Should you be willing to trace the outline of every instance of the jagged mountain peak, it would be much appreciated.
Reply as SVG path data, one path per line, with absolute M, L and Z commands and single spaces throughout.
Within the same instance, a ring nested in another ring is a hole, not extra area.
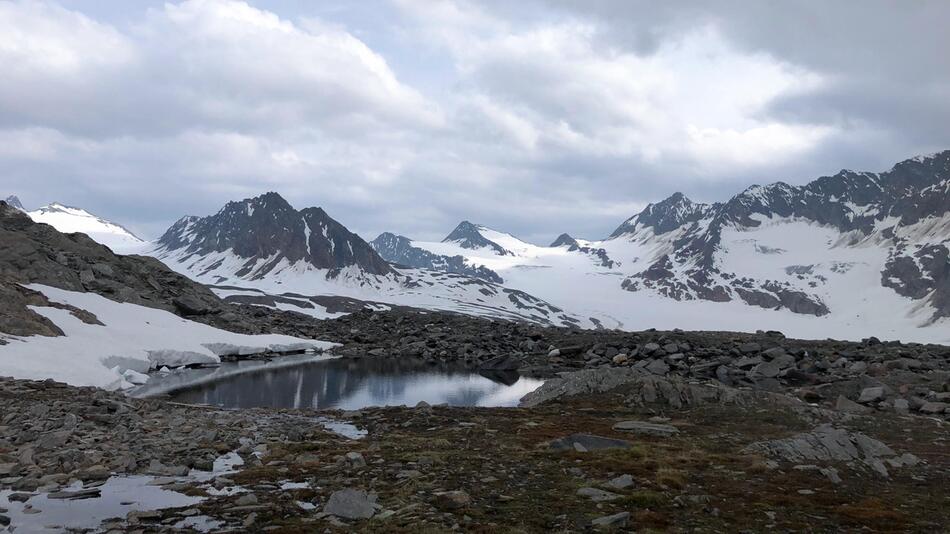
M 472 249 L 490 248 L 500 255 L 511 255 L 514 254 L 497 243 L 486 238 L 481 232 L 489 229 L 482 225 L 474 224 L 464 219 L 442 242 L 445 243 L 452 242 L 457 244 L 463 248 Z
M 644 210 L 625 221 L 609 237 L 614 238 L 624 235 L 635 233 L 640 227 L 652 227 L 655 234 L 663 234 L 676 229 L 687 223 L 701 220 L 710 205 L 694 202 L 681 192 L 677 192 L 659 202 L 648 204 Z
M 557 247 L 566 246 L 570 247 L 575 246 L 579 246 L 579 242 L 567 233 L 562 233 L 551 243 L 550 247 Z
M 26 211 L 18 197 L 15 195 L 10 195 L 4 200 L 8 205 L 21 211 Z
M 235 256 L 245 265 L 234 273 L 238 278 L 262 277 L 278 269 L 300 266 L 332 271 L 354 266 L 367 274 L 382 275 L 393 273 L 392 269 L 365 241 L 328 215 L 322 208 L 310 207 L 297 211 L 277 192 L 269 192 L 252 198 L 229 202 L 214 215 L 206 217 L 184 217 L 167 230 L 158 241 L 159 247 L 157 254 L 163 258 L 177 257 L 181 261 L 190 258 Z

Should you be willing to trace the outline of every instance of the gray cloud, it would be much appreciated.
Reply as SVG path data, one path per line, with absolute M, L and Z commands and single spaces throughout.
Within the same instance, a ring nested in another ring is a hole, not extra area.
M 950 136 L 950 39 L 946 31 L 950 7 L 945 2 L 677 2 L 532 0 L 527 2 L 394 0 L 339 5 L 263 1 L 194 0 L 171 4 L 121 4 L 121 15 L 94 3 L 13 2 L 0 4 L 0 174 L 0 192 L 18 193 L 29 206 L 56 200 L 81 205 L 153 238 L 180 215 L 213 213 L 226 201 L 276 189 L 297 206 L 319 205 L 366 238 L 386 229 L 421 238 L 439 238 L 461 219 L 475 220 L 545 243 L 564 230 L 581 237 L 602 237 L 641 206 L 679 190 L 700 201 L 722 200 L 750 184 L 782 180 L 799 183 L 844 167 L 879 170 L 902 158 L 943 148 Z

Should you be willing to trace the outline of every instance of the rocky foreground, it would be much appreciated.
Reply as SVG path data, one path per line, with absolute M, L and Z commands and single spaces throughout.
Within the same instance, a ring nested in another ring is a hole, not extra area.
M 421 406 L 325 413 L 302 410 L 226 410 L 180 404 L 46 382 L 0 379 L 0 528 L 18 529 L 15 517 L 42 516 L 37 494 L 51 501 L 96 499 L 110 476 L 149 475 L 149 484 L 195 498 L 188 506 L 132 512 L 103 522 L 102 530 L 152 532 L 208 530 L 298 532 L 349 530 L 376 532 L 574 532 L 596 530 L 730 532 L 741 531 L 946 531 L 950 514 L 950 347 L 868 341 L 860 343 L 789 340 L 779 333 L 619 332 L 557 329 L 440 314 L 399 311 L 356 314 L 307 326 L 312 337 L 341 342 L 343 357 L 397 358 L 415 356 L 434 361 L 465 361 L 475 369 L 522 372 L 551 378 L 517 408 L 498 409 Z M 328 432 L 322 422 L 327 415 L 367 431 L 360 440 Z M 244 461 L 234 472 L 211 473 L 215 460 L 235 451 Z

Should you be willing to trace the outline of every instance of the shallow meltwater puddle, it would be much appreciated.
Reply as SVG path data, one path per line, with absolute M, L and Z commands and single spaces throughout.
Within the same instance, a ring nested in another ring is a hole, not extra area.
M 180 477 L 158 477 L 146 475 L 114 476 L 99 484 L 84 485 L 79 481 L 53 492 L 19 492 L 12 490 L 0 490 L 0 506 L 11 520 L 11 527 L 14 532 L 61 532 L 65 530 L 96 530 L 105 519 L 124 518 L 131 512 L 140 512 L 191 506 L 204 501 L 202 497 L 191 496 L 163 487 L 178 482 L 206 482 L 217 476 L 231 473 L 244 462 L 236 453 L 230 453 L 215 460 L 213 471 L 205 472 L 193 470 L 188 475 Z M 187 527 L 199 531 L 206 531 L 216 528 L 217 523 L 203 516 L 197 515 L 185 520 L 179 528 Z
M 202 380 L 202 375 L 194 375 L 198 384 L 188 385 L 189 370 L 175 374 L 175 386 L 163 385 L 161 378 L 149 380 L 149 390 L 169 392 L 174 401 L 237 408 L 263 407 L 354 410 L 371 406 L 414 405 L 422 401 L 432 404 L 447 404 L 455 406 L 483 406 L 487 407 L 516 406 L 520 398 L 540 386 L 544 381 L 519 376 L 512 372 L 479 373 L 458 365 L 432 364 L 421 360 L 411 359 L 362 358 L 358 359 L 325 359 L 321 361 L 307 361 L 294 365 L 263 366 L 243 373 L 228 372 L 227 364 L 221 366 L 220 379 L 212 381 Z

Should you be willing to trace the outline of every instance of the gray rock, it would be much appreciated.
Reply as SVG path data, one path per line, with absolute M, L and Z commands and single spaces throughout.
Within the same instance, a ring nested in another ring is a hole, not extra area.
M 670 366 L 661 360 L 654 360 L 647 364 L 645 368 L 648 372 L 657 375 L 664 375 L 669 372 Z
M 741 344 L 738 348 L 741 353 L 746 354 L 757 353 L 761 351 L 761 347 L 758 343 L 752 342 L 748 342 L 750 343 L 745 343 Z
M 839 395 L 836 401 L 835 409 L 846 413 L 859 414 L 865 414 L 873 412 L 873 409 L 855 402 L 843 396 Z
M 235 502 L 235 505 L 240 506 L 245 506 L 258 504 L 258 499 L 256 495 L 252 493 L 248 493 L 239 497 Z
M 676 427 L 669 425 L 646 422 L 638 421 L 622 421 L 612 426 L 613 430 L 621 432 L 627 432 L 640 435 L 646 435 L 664 437 L 668 437 L 678 433 L 679 431 Z
M 367 465 L 365 460 L 362 454 L 354 451 L 355 452 L 348 452 L 345 456 L 346 461 L 354 468 L 361 468 Z
M 633 445 L 628 441 L 587 434 L 578 434 L 580 433 L 550 441 L 549 448 L 560 451 L 573 450 L 579 445 L 588 451 L 622 448 L 629 448 Z
M 919 409 L 920 412 L 926 414 L 941 414 L 945 412 L 950 404 L 941 402 L 925 402 Z
M 776 362 L 772 361 L 773 362 L 763 362 L 753 367 L 749 372 L 750 378 L 775 378 L 781 371 L 781 367 Z
M 621 512 L 613 515 L 599 517 L 592 520 L 591 523 L 594 527 L 623 527 L 627 526 L 631 514 L 628 512 Z
M 881 385 L 876 387 L 871 387 L 863 389 L 858 400 L 859 403 L 868 403 L 877 402 L 883 400 L 885 396 L 885 388 Z
M 619 499 L 621 495 L 590 487 L 579 488 L 577 492 L 578 495 L 590 498 L 593 502 L 607 502 Z
M 375 514 L 377 495 L 368 493 L 362 490 L 350 489 L 346 489 L 333 492 L 323 510 L 326 514 L 348 519 L 369 519 Z
M 855 433 L 826 424 L 818 426 L 814 430 L 787 438 L 755 443 L 745 448 L 747 452 L 761 453 L 768 456 L 796 463 L 804 461 L 828 461 L 861 462 L 883 476 L 889 475 L 880 458 L 892 457 L 897 454 L 885 444 L 862 433 Z
M 628 474 L 625 474 L 614 478 L 604 484 L 604 486 L 614 489 L 620 490 L 625 489 L 634 485 L 634 480 L 632 476 Z
M 465 507 L 471 504 L 471 498 L 466 492 L 459 490 L 452 491 L 440 492 L 435 494 L 435 503 L 436 507 L 442 510 L 457 510 Z
M 909 402 L 905 399 L 900 398 L 894 401 L 893 407 L 896 412 L 904 414 L 909 413 L 910 407 Z

